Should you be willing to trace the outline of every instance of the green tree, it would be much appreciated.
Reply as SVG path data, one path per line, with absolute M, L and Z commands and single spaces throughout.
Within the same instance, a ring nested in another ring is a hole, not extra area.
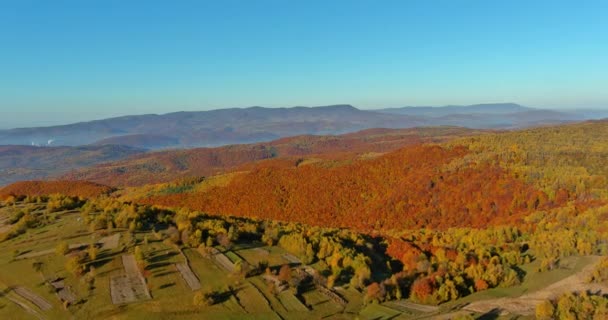
M 134 256 L 140 268 L 143 269 L 146 267 L 146 262 L 145 257 L 140 247 L 141 246 L 136 246 L 134 250 Z
M 98 255 L 98 250 L 95 244 L 90 244 L 88 248 L 87 253 L 89 257 L 89 260 L 92 261 L 96 260 Z
M 214 296 L 214 292 L 210 290 L 206 290 L 202 291 L 197 291 L 194 295 L 193 300 L 193 304 L 198 307 L 210 306 L 214 304 L 215 302 Z
M 84 269 L 78 256 L 72 256 L 66 261 L 65 268 L 66 270 L 76 276 L 80 276 L 83 273 Z
M 62 241 L 56 246 L 55 250 L 56 254 L 61 256 L 66 255 L 69 251 L 69 246 L 67 242 L 66 241 Z

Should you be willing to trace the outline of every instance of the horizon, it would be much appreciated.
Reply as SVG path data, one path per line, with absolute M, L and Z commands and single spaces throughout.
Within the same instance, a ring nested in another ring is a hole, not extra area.
M 604 1 L 590 1 L 583 5 L 560 1 L 492 3 L 473 1 L 464 6 L 446 0 L 435 3 L 386 1 L 381 3 L 350 1 L 291 3 L 270 0 L 252 3 L 235 0 L 221 3 L 186 1 L 171 4 L 155 1 L 115 1 L 82 3 L 70 0 L 59 2 L 13 2 L 0 4 L 0 37 L 4 41 L 0 55 L 0 128 L 63 124 L 135 114 L 162 114 L 181 111 L 202 111 L 242 106 L 282 107 L 335 105 L 346 102 L 361 109 L 413 106 L 469 105 L 494 101 L 513 101 L 529 107 L 555 110 L 608 108 L 608 95 L 601 84 L 608 83 L 608 41 L 603 41 L 608 33 L 608 22 L 602 17 L 608 6 Z
M 0 319 L 78 319 L 379 319 L 608 319 L 608 41 L 608 1 L 522 0 L 501 1 L 409 0 L 177 0 L 0 0 Z
M 360 110 L 369 111 L 373 111 L 385 109 L 412 108 L 453 108 L 466 107 L 480 105 L 497 105 L 512 104 L 527 108 L 543 110 L 549 110 L 563 112 L 570 112 L 582 110 L 591 111 L 604 111 L 608 110 L 604 108 L 582 108 L 584 109 L 568 108 L 554 109 L 524 105 L 514 102 L 490 102 L 486 103 L 478 103 L 467 105 L 459 105 L 453 104 L 433 106 L 394 106 L 371 108 L 364 108 L 351 104 L 343 103 L 327 105 L 305 106 L 301 105 L 287 106 L 253 106 L 231 107 L 211 109 L 205 109 L 179 110 L 155 113 L 130 113 L 128 112 L 116 114 L 100 114 L 96 116 L 90 116 L 91 113 L 86 112 L 90 117 L 72 121 L 67 120 L 63 121 L 55 121 L 51 120 L 34 122 L 30 121 L 24 122 L 24 124 L 28 123 L 32 125 L 14 126 L 10 126 L 9 122 L 3 122 L 0 118 L 0 130 L 7 130 L 38 127 L 49 127 L 67 125 L 78 123 L 83 123 L 123 117 L 132 116 L 155 115 L 161 116 L 169 114 L 184 112 L 203 112 L 230 109 L 240 109 L 259 108 L 280 109 L 303 108 L 319 108 L 337 106 L 350 106 Z

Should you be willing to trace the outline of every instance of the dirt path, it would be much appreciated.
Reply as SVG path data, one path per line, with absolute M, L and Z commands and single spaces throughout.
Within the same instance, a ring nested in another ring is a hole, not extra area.
M 543 289 L 513 298 L 502 298 L 489 300 L 477 301 L 470 304 L 462 309 L 480 313 L 487 313 L 492 311 L 504 314 L 532 315 L 535 311 L 536 305 L 545 300 L 556 298 L 567 292 L 577 292 L 586 291 L 608 293 L 608 286 L 603 284 L 591 283 L 586 282 L 590 275 L 595 269 L 601 257 L 593 257 L 593 262 L 577 273 L 552 284 Z
M 25 299 L 29 301 L 35 305 L 40 309 L 44 311 L 48 310 L 52 308 L 52 305 L 47 301 L 33 292 L 28 289 L 20 286 L 13 289 L 14 292 Z
M 398 300 L 396 301 L 390 301 L 385 303 L 386 306 L 402 311 L 403 309 L 408 310 L 413 310 L 425 313 L 439 312 L 439 307 L 414 303 L 406 300 Z
M 6 298 L 20 307 L 37 318 L 38 319 L 42 320 L 45 319 L 45 318 L 29 306 L 25 303 L 15 298 L 8 295 L 5 295 Z

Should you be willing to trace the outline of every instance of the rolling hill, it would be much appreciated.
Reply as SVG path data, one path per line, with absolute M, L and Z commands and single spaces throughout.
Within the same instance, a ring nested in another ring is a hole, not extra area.
M 68 196 L 87 198 L 95 197 L 112 192 L 113 188 L 90 182 L 82 181 L 20 181 L 0 189 L 0 199 L 4 199 L 10 196 L 29 196 L 33 197 L 40 196 L 46 196 L 54 194 L 60 194 Z
M 491 133 L 450 140 L 444 143 L 407 145 L 392 152 L 358 161 L 347 161 L 336 165 L 325 160 L 308 165 L 268 166 L 261 162 L 250 166 L 246 172 L 230 176 L 222 184 L 199 191 L 194 187 L 184 192 L 161 192 L 143 197 L 141 201 L 147 204 L 158 204 L 169 207 L 183 207 L 219 215 L 236 215 L 264 219 L 298 222 L 314 225 L 372 230 L 467 227 L 479 228 L 496 224 L 521 224 L 523 218 L 535 211 L 550 210 L 572 200 L 580 210 L 607 203 L 608 173 L 603 161 L 608 155 L 605 139 L 608 135 L 608 121 L 592 121 L 583 123 L 530 129 L 521 131 Z
M 62 179 L 87 180 L 114 186 L 135 186 L 150 183 L 168 182 L 180 178 L 206 176 L 237 170 L 247 170 L 258 161 L 266 160 L 265 165 L 291 166 L 305 158 L 319 158 L 335 160 L 343 160 L 352 159 L 360 155 L 371 153 L 382 153 L 395 150 L 403 146 L 428 142 L 440 142 L 459 137 L 478 134 L 484 131 L 453 127 L 434 127 L 430 128 L 396 129 L 370 129 L 348 134 L 333 136 L 317 136 L 309 135 L 284 138 L 265 143 L 226 146 L 213 148 L 198 148 L 183 150 L 160 151 L 136 155 L 123 160 L 99 164 L 94 166 L 75 170 L 62 176 Z
M 174 207 L 185 206 L 191 209 L 221 215 L 242 215 L 255 218 L 298 222 L 321 226 L 344 227 L 366 230 L 460 227 L 464 226 L 479 227 L 515 218 L 528 210 L 527 206 L 514 206 L 514 199 L 521 198 L 527 204 L 534 197 L 538 197 L 536 191 L 497 166 L 486 165 L 474 166 L 450 173 L 438 169 L 468 154 L 465 148 L 444 149 L 438 146 L 412 146 L 369 160 L 330 168 L 312 165 L 283 168 L 260 168 L 235 177 L 227 186 L 215 188 L 199 193 L 168 194 L 142 199 L 143 203 Z

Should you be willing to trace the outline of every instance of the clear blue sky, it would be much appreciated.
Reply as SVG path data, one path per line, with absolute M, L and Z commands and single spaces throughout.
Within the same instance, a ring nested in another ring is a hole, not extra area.
M 186 1 L 0 0 L 0 127 L 83 120 L 121 114 L 152 113 L 259 105 L 264 106 L 322 105 L 348 103 L 365 108 L 414 105 L 464 104 L 511 101 L 538 107 L 608 107 L 608 1 L 346 1 L 246 0 Z

